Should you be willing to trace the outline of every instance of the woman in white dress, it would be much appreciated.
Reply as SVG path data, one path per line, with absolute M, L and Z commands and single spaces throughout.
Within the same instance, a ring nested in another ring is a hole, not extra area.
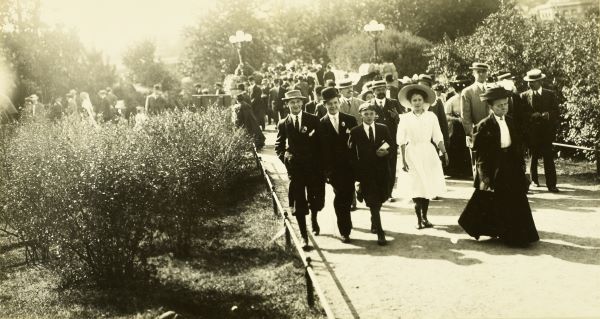
M 82 92 L 81 91 L 80 96 L 82 100 L 82 107 L 84 110 L 83 118 L 86 118 L 86 113 L 90 120 L 90 122 L 96 125 L 97 123 L 95 119 L 95 113 L 88 93 L 86 92 Z
M 432 112 L 428 112 L 427 107 L 436 100 L 435 92 L 427 86 L 414 84 L 403 87 L 399 93 L 400 102 L 404 107 L 412 109 L 412 111 L 401 115 L 397 139 L 401 149 L 403 170 L 408 173 L 408 191 L 415 204 L 415 212 L 418 217 L 418 229 L 433 227 L 427 218 L 429 200 L 443 194 L 446 190 L 444 175 L 441 162 L 434 143 L 443 154 L 446 166 L 448 159 L 444 145 L 444 141 L 436 115 Z

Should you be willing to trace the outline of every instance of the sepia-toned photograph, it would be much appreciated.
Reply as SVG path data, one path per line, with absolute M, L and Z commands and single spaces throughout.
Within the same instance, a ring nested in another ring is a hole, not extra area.
M 0 318 L 31 319 L 191 319 L 600 319 L 600 0 L 0 0 Z

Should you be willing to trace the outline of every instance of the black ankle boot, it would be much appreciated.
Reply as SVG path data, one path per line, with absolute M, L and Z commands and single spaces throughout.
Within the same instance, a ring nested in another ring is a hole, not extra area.
M 423 220 L 421 216 L 422 210 L 422 204 L 421 199 L 415 198 L 413 200 L 415 204 L 414 209 L 415 207 L 415 212 L 418 220 L 417 229 L 422 229 L 424 228 L 423 224 Z
M 423 224 L 424 228 L 432 228 L 433 226 L 434 225 L 430 223 L 427 218 L 428 207 L 429 205 L 429 201 L 428 199 L 424 199 L 423 202 L 422 212 L 422 216 Z

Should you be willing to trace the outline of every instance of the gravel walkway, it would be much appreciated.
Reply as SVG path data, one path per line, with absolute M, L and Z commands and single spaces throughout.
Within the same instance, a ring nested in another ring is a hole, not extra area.
M 333 310 L 339 318 L 594 318 L 600 318 L 600 186 L 589 183 L 562 183 L 559 175 L 560 194 L 549 193 L 544 189 L 534 189 L 534 194 L 529 197 L 541 241 L 525 249 L 508 248 L 497 241 L 484 238 L 477 242 L 465 234 L 457 223 L 458 217 L 472 192 L 471 181 L 447 180 L 448 191 L 441 200 L 430 202 L 429 219 L 436 227 L 432 229 L 418 230 L 411 202 L 403 198 L 394 203 L 387 203 L 382 209 L 382 221 L 389 243 L 382 248 L 376 244 L 376 235 L 369 233 L 370 217 L 368 209 L 362 203 L 352 216 L 354 226 L 351 244 L 340 243 L 332 205 L 333 193 L 331 187 L 327 188 L 326 207 L 319 217 L 321 235 L 314 238 L 315 249 L 310 254 L 314 261 L 314 265 Z M 280 199 L 286 200 L 287 177 L 284 167 L 274 155 L 273 146 L 275 134 L 272 130 L 267 132 L 267 148 L 260 154 L 267 169 L 275 182 Z

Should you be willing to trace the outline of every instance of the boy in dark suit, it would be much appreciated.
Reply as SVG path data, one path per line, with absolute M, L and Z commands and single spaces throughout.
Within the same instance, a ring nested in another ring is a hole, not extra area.
M 350 234 L 352 227 L 350 212 L 353 199 L 354 187 L 354 177 L 352 171 L 351 161 L 352 155 L 348 146 L 348 142 L 351 129 L 357 126 L 357 121 L 353 116 L 340 112 L 340 102 L 338 90 L 332 87 L 327 87 L 322 92 L 323 101 L 328 113 L 320 119 L 319 132 L 323 157 L 323 162 L 326 179 L 332 186 L 335 194 L 334 203 L 334 207 L 337 218 L 338 229 L 342 238 L 342 242 L 346 243 L 350 242 Z
M 375 96 L 375 98 L 368 102 L 370 105 L 374 106 L 377 114 L 376 122 L 387 126 L 393 143 L 388 157 L 390 168 L 390 180 L 388 184 L 389 190 L 388 196 L 391 197 L 392 192 L 396 179 L 396 166 L 398 154 L 397 149 L 396 136 L 400 117 L 398 116 L 406 111 L 404 107 L 399 104 L 398 100 L 386 98 L 386 93 L 387 87 L 385 81 L 381 80 L 379 81 L 374 81 L 371 87 Z
M 378 238 L 377 241 L 379 245 L 386 245 L 386 240 L 385 235 L 381 223 L 380 210 L 382 205 L 389 197 L 389 188 L 388 184 L 390 180 L 389 160 L 388 158 L 393 142 L 388 129 L 384 124 L 374 123 L 376 115 L 376 111 L 374 106 L 367 103 L 360 106 L 359 111 L 362 117 L 363 123 L 351 130 L 349 143 L 353 159 L 354 175 L 361 191 L 363 197 L 371 212 L 371 232 L 376 233 Z
M 306 98 L 302 96 L 300 90 L 290 90 L 283 99 L 290 111 L 289 115 L 277 123 L 278 132 L 275 147 L 276 153 L 280 160 L 285 164 L 290 182 L 288 194 L 289 204 L 293 208 L 292 213 L 296 218 L 303 242 L 303 249 L 309 249 L 307 229 L 305 216 L 308 215 L 310 208 L 313 233 L 318 236 L 320 230 L 317 221 L 317 213 L 324 207 L 325 191 L 325 185 L 324 178 L 320 163 L 320 149 L 318 137 L 319 120 L 313 115 L 302 111 L 302 107 Z

